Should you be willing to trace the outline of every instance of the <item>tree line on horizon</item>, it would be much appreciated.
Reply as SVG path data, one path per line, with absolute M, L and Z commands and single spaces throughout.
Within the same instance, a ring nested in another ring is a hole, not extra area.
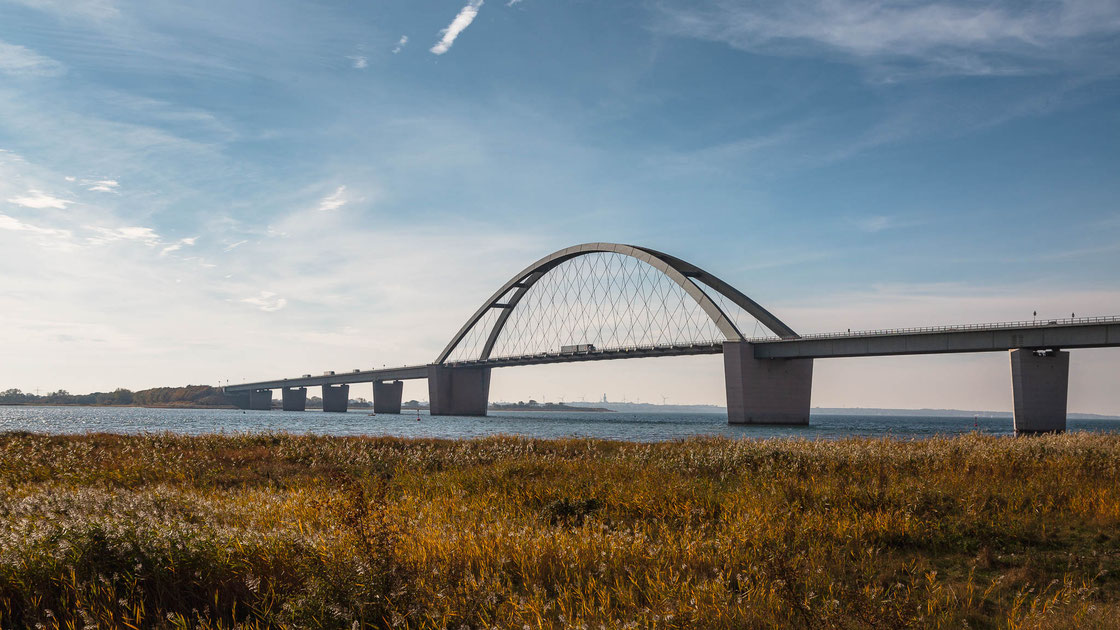
M 46 404 L 69 405 L 115 405 L 119 406 L 136 405 L 199 406 L 232 406 L 232 402 L 220 389 L 205 385 L 189 385 L 184 387 L 162 387 L 133 391 L 123 388 L 119 388 L 111 392 L 94 392 L 86 394 L 72 394 L 63 389 L 42 395 L 26 392 L 13 388 L 0 392 L 0 404 Z

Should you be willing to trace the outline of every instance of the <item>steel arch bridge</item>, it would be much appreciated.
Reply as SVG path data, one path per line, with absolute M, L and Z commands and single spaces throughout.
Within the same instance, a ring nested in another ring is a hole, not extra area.
M 622 244 L 598 242 L 572 246 L 547 255 L 522 270 L 493 293 L 459 330 L 436 359 L 435 364 L 517 364 L 559 362 L 667 354 L 707 353 L 722 342 L 758 339 L 761 328 L 765 338 L 794 339 L 800 337 L 791 328 L 742 292 L 707 271 L 673 256 L 648 248 Z
M 427 379 L 431 415 L 487 415 L 491 369 L 499 367 L 626 358 L 723 353 L 729 423 L 808 424 L 814 359 L 846 357 L 969 352 L 1010 351 L 1017 432 L 1064 430 L 1069 354 L 1061 348 L 1120 347 L 1120 317 L 1096 317 L 855 332 L 800 335 L 744 293 L 705 270 L 666 253 L 639 246 L 599 242 L 572 246 L 549 254 L 523 269 L 493 293 L 466 321 L 434 361 L 428 364 L 287 378 L 228 386 L 224 390 L 244 408 L 271 409 L 272 389 L 282 389 L 284 410 L 305 410 L 307 386 L 322 386 L 324 411 L 346 411 L 350 383 L 372 382 L 375 413 L 400 413 L 404 379 Z

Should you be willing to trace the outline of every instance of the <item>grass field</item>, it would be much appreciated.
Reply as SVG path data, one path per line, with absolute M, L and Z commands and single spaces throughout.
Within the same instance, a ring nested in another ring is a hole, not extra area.
M 701 439 L 661 444 L 498 438 L 460 442 L 287 436 L 51 436 L 0 434 L 0 627 L 103 627 L 700 628 L 961 628 L 1120 628 L 1120 435 L 1071 434 L 1024 439 L 966 437 L 917 441 L 855 439 L 839 441 Z

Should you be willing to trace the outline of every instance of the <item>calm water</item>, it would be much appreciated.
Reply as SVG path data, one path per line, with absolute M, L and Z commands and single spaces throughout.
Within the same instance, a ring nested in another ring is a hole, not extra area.
M 971 418 L 813 415 L 810 427 L 728 426 L 724 414 L 689 414 L 495 412 L 486 417 L 432 417 L 423 412 L 418 422 L 416 413 L 372 416 L 369 410 L 353 410 L 345 413 L 179 409 L 80 407 L 0 407 L 0 431 L 20 430 L 47 433 L 75 433 L 98 432 L 129 433 L 169 431 L 184 434 L 278 431 L 335 435 L 385 435 L 407 437 L 466 438 L 500 434 L 511 434 L 542 438 L 585 437 L 642 441 L 670 440 L 700 435 L 716 435 L 740 438 L 797 437 L 830 439 L 851 436 L 879 436 L 889 434 L 903 439 L 966 433 L 976 430 L 986 434 L 1012 435 L 1011 418 L 981 418 L 975 421 Z M 1069 420 L 1069 431 L 1120 431 L 1120 420 Z

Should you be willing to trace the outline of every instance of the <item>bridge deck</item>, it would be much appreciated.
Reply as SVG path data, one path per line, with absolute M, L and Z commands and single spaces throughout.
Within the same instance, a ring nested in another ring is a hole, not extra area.
M 1081 348 L 1120 347 L 1120 316 L 1070 319 L 851 332 L 808 335 L 798 339 L 782 340 L 773 338 L 751 339 L 755 357 L 761 359 L 796 358 L 831 358 L 1004 351 L 1016 349 Z M 599 349 L 587 352 L 542 354 L 445 363 L 454 367 L 502 367 L 648 357 L 714 354 L 722 353 L 723 347 L 721 340 L 703 343 Z M 229 385 L 225 389 L 229 392 L 383 381 L 428 378 L 428 365 L 419 365 Z
M 358 371 L 341 372 L 316 376 L 280 379 L 276 380 L 229 385 L 223 389 L 227 392 L 241 392 L 259 389 L 277 389 L 291 387 L 305 387 L 357 383 L 367 383 L 377 381 L 405 380 L 427 378 L 428 374 L 428 365 L 420 365 Z

